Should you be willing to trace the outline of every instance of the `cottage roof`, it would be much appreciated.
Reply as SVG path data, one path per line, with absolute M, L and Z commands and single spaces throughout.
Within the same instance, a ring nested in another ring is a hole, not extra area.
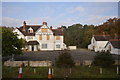
M 98 41 L 110 41 L 108 40 L 112 39 L 110 35 L 94 35 L 95 40 Z
M 26 25 L 25 27 L 25 31 L 23 31 L 24 26 L 21 26 L 20 28 L 16 28 L 22 33 L 24 34 L 22 35 L 29 36 L 35 36 L 35 32 L 40 28 L 43 26 L 41 25 Z M 51 29 L 55 36 L 59 36 L 63 35 L 63 30 L 61 29 Z M 33 29 L 33 33 L 28 32 L 28 29 L 31 27 Z
M 52 29 L 53 32 L 55 36 L 62 36 L 63 35 L 63 31 L 60 29 Z
M 114 48 L 116 48 L 120 49 L 120 40 L 116 39 L 111 40 L 109 41 Z
M 21 26 L 20 28 L 16 28 L 22 33 L 24 34 L 22 35 L 29 36 L 34 36 L 36 31 L 43 25 L 26 25 L 26 27 L 24 28 L 26 28 L 24 32 L 23 30 L 23 26 Z M 33 33 L 29 33 L 28 30 L 30 27 L 33 29 Z
M 36 45 L 40 44 L 36 41 L 31 41 L 27 42 L 27 45 Z

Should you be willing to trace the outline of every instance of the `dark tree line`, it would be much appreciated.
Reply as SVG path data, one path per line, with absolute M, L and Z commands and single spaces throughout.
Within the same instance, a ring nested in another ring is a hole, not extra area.
M 99 35 L 103 34 L 104 31 L 104 34 L 108 34 L 112 36 L 113 37 L 115 37 L 115 35 L 120 35 L 120 19 L 115 18 L 111 19 L 110 17 L 110 19 L 106 21 L 106 22 L 102 24 L 97 26 L 93 25 L 88 25 L 76 24 L 66 27 L 67 26 L 62 26 L 64 29 L 64 41 L 67 45 L 67 46 L 71 45 L 73 46 L 77 46 L 79 48 L 88 48 L 86 47 L 90 44 L 92 36 L 98 34 L 96 35 L 101 34 Z

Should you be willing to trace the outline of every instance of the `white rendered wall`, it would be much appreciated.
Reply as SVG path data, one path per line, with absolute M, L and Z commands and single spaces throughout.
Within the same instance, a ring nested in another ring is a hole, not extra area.
M 20 39 L 20 38 L 24 39 L 25 38 L 23 34 L 16 28 L 17 29 L 13 30 L 13 32 L 18 34 L 18 38 Z
M 27 46 L 29 47 L 28 50 L 31 51 L 32 51 L 32 46 L 31 45 Z

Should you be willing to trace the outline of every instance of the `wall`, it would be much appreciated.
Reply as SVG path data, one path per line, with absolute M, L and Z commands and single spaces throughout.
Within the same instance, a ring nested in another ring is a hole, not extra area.
M 6 61 L 5 63 L 4 61 L 4 66 L 9 66 L 16 67 L 20 67 L 20 66 L 23 62 L 25 66 L 36 67 L 45 67 L 52 66 L 52 62 L 50 61 Z
M 18 34 L 18 37 L 19 39 L 22 38 L 24 39 L 25 38 L 23 34 L 17 29 L 17 28 L 13 30 L 13 32 Z
M 78 48 L 75 46 L 68 46 L 68 49 L 71 50 L 76 50 Z
M 19 67 L 23 62 L 25 66 L 28 66 L 28 61 L 6 61 L 5 63 L 4 61 L 4 66 L 8 66 L 17 67 Z
M 111 46 L 111 50 L 110 53 L 112 54 L 116 54 L 120 55 L 120 49 L 114 48 L 110 42 L 109 42 L 105 48 L 105 51 L 109 50 L 109 46 Z
M 50 61 L 30 61 L 29 64 L 29 66 L 34 67 L 43 67 L 52 66 L 52 62 Z
M 104 48 L 108 41 L 97 41 L 97 44 L 95 48 L 95 52 L 104 50 Z

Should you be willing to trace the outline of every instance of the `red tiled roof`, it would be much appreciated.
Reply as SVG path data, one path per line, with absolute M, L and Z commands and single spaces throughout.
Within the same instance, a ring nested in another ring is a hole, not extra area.
M 40 25 L 26 25 L 25 29 L 26 28 L 25 30 L 27 31 L 23 31 L 23 26 L 21 26 L 20 28 L 16 28 L 22 33 L 24 34 L 22 35 L 29 36 L 34 36 L 36 31 L 42 26 Z M 28 30 L 30 27 L 33 29 L 33 33 L 29 33 Z
M 94 35 L 95 40 L 98 41 L 108 41 L 113 38 L 109 35 Z
M 26 27 L 24 28 L 26 28 L 24 32 L 23 30 L 23 26 L 21 26 L 20 28 L 16 28 L 22 33 L 24 34 L 22 35 L 29 36 L 35 36 L 35 32 L 43 25 L 26 25 Z M 61 29 L 51 29 L 53 32 L 55 36 L 59 36 L 63 35 L 63 30 Z M 30 27 L 33 29 L 33 33 L 29 33 L 28 30 Z
M 55 36 L 62 36 L 64 34 L 62 30 L 60 29 L 52 29 L 53 32 Z
M 120 49 L 120 40 L 110 40 L 110 42 L 114 48 L 116 48 Z

